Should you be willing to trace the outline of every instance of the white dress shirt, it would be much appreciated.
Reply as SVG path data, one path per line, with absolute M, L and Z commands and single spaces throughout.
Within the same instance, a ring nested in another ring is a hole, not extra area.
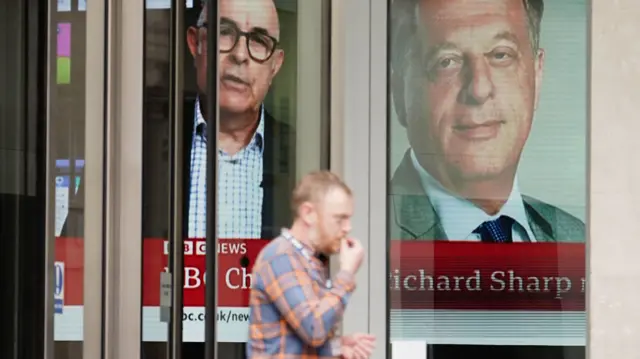
M 498 213 L 494 215 L 488 214 L 471 202 L 452 193 L 446 189 L 420 165 L 413 150 L 411 150 L 411 160 L 418 174 L 423 188 L 433 206 L 448 239 L 452 241 L 481 241 L 480 235 L 472 232 L 483 222 L 496 219 L 503 215 L 510 217 L 514 220 L 512 231 L 513 242 L 524 242 L 528 241 L 535 242 L 535 237 L 529 225 L 523 200 L 518 188 L 518 181 L 516 176 L 512 190 L 506 202 Z
M 218 219 L 217 228 L 219 238 L 228 239 L 256 239 L 261 237 L 262 221 L 262 208 L 264 192 L 261 186 L 263 175 L 264 129 L 264 110 L 262 107 L 259 123 L 250 143 L 236 154 L 232 155 L 218 149 L 218 185 L 217 202 Z M 189 205 L 188 236 L 192 238 L 206 238 L 206 199 L 207 195 L 206 180 L 206 165 L 207 153 L 206 122 L 203 117 L 197 100 L 195 106 L 195 113 L 190 169 L 191 181 Z

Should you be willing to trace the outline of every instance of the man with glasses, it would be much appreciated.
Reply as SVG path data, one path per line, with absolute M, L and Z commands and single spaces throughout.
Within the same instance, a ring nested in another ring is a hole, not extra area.
M 279 46 L 280 26 L 274 0 L 218 0 L 220 35 L 218 39 L 218 101 L 219 111 L 218 156 L 217 229 L 219 238 L 234 239 L 271 239 L 277 237 L 281 228 L 291 224 L 290 196 L 295 183 L 294 132 L 288 125 L 273 118 L 266 110 L 263 103 L 273 80 L 280 70 L 284 60 L 284 50 Z M 184 213 L 188 221 L 184 232 L 190 238 L 206 238 L 206 195 L 207 125 L 213 125 L 214 118 L 207 113 L 207 101 L 217 100 L 208 96 L 207 79 L 207 58 L 216 54 L 206 47 L 208 36 L 216 36 L 208 32 L 208 17 L 207 2 L 203 3 L 196 25 L 187 28 L 186 41 L 194 62 L 198 95 L 195 101 L 185 104 L 184 131 L 184 162 L 188 169 L 184 174 L 185 202 Z M 244 343 L 218 343 L 221 358 L 245 358 Z M 183 356 L 187 358 L 204 356 L 202 343 L 184 343 Z
M 279 20 L 273 0 L 219 0 L 220 27 L 218 72 L 219 76 L 218 192 L 218 232 L 220 238 L 254 239 L 275 237 L 280 228 L 291 222 L 289 206 L 275 207 L 274 202 L 288 203 L 295 178 L 290 148 L 295 148 L 289 126 L 277 121 L 265 111 L 263 101 L 274 78 L 283 64 L 284 53 L 277 43 L 280 35 Z M 196 25 L 187 29 L 187 44 L 194 59 L 198 97 L 194 104 L 187 105 L 185 123 L 185 160 L 189 165 L 188 175 L 185 179 L 186 200 L 185 211 L 188 215 L 188 238 L 202 238 L 206 236 L 206 166 L 207 126 L 212 118 L 206 113 L 207 93 L 207 57 L 210 53 L 207 48 L 207 7 L 205 2 Z

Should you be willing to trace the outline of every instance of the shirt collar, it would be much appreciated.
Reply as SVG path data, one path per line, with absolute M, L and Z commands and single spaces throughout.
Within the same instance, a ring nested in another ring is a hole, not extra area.
M 306 252 L 309 258 L 314 258 L 318 259 L 318 253 L 312 248 L 308 244 L 304 243 L 296 238 L 287 228 L 282 228 L 281 232 L 282 236 L 291 242 L 294 247 L 303 252 Z
M 260 118 L 258 126 L 252 138 L 247 147 L 255 147 L 259 149 L 261 154 L 263 153 L 264 149 L 264 126 L 265 128 L 264 120 L 265 112 L 264 108 L 264 104 L 262 104 L 260 110 Z M 201 111 L 199 102 L 199 98 L 196 98 L 195 107 L 195 119 L 193 129 L 194 137 L 198 131 L 198 127 L 202 128 L 203 133 L 202 134 L 205 139 L 206 137 L 206 127 L 207 123 L 203 116 Z
M 519 190 L 517 176 L 515 178 L 512 190 L 507 200 L 499 212 L 494 215 L 489 215 L 469 201 L 452 193 L 445 188 L 420 165 L 413 150 L 410 151 L 411 159 L 414 167 L 419 175 L 422 186 L 439 218 L 447 237 L 450 239 L 460 240 L 467 239 L 476 228 L 484 221 L 496 219 L 502 215 L 508 216 L 515 220 L 525 231 L 528 236 L 531 240 L 535 239 L 532 231 L 529 225 L 523 200 Z

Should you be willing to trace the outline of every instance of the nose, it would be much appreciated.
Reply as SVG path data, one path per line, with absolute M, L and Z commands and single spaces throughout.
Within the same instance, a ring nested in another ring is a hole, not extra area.
M 350 219 L 345 220 L 345 221 L 343 225 L 343 231 L 346 233 L 350 233 L 352 229 L 352 227 Z
M 475 105 L 479 105 L 484 103 L 494 95 L 494 86 L 490 68 L 484 59 L 478 59 L 469 61 L 466 70 L 465 88 L 463 92 L 463 98 L 465 103 Z
M 231 54 L 232 59 L 237 63 L 243 63 L 249 60 L 249 56 L 247 44 L 247 40 L 245 36 L 240 36 L 237 41 L 236 46 L 232 49 Z

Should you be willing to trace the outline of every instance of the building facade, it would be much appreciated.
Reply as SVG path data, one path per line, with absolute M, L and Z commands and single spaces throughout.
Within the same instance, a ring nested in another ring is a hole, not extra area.
M 247 299 L 253 258 L 292 219 L 287 198 L 296 181 L 311 170 L 328 169 L 340 174 L 354 191 L 353 235 L 363 242 L 368 252 L 340 329 L 343 333 L 368 332 L 377 335 L 378 345 L 372 358 L 454 358 L 471 355 L 496 358 L 635 358 L 639 325 L 636 281 L 639 277 L 635 183 L 640 173 L 625 161 L 635 158 L 636 96 L 640 75 L 640 46 L 629 40 L 640 28 L 636 20 L 640 8 L 632 1 L 540 0 L 440 1 L 402 0 L 220 0 L 214 10 L 199 0 L 176 1 L 64 0 L 1 3 L 0 72 L 0 230 L 4 247 L 1 318 L 6 330 L 0 348 L 3 358 L 244 358 L 248 329 Z M 208 36 L 219 24 L 219 36 Z

